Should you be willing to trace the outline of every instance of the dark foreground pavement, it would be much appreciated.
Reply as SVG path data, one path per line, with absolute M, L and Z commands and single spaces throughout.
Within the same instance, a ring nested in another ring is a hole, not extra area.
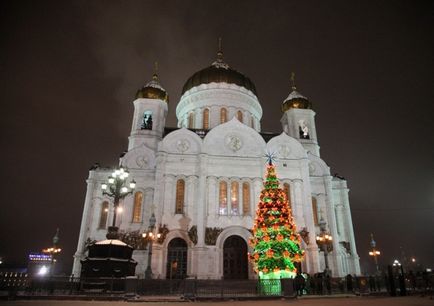
M 226 301 L 204 302 L 186 302 L 181 304 L 178 302 L 144 302 L 108 301 L 70 301 L 64 300 L 60 301 L 46 300 L 32 300 L 10 301 L 0 301 L 0 305 L 11 306 L 96 306 L 100 305 L 115 306 L 137 305 L 154 306 L 159 306 L 171 304 L 172 306 L 189 304 L 193 306 L 269 306 L 286 306 L 290 305 L 299 306 L 314 306 L 318 305 L 331 306 L 400 306 L 434 306 L 434 299 L 427 297 L 419 297 L 413 296 L 411 297 L 365 297 L 331 298 L 306 298 L 286 300 L 261 300 L 239 301 Z

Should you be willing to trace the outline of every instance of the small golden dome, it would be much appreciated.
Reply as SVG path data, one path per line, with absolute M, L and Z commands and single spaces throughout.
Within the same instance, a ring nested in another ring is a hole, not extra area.
M 310 101 L 307 98 L 296 91 L 295 80 L 295 75 L 293 72 L 291 75 L 292 91 L 289 95 L 284 101 L 282 105 L 282 111 L 285 112 L 290 109 L 292 108 L 303 109 L 311 109 L 312 105 Z
M 183 87 L 181 96 L 187 91 L 194 87 L 215 82 L 216 83 L 222 83 L 235 84 L 250 90 L 253 94 L 257 95 L 256 88 L 253 82 L 247 77 L 241 73 L 235 70 L 230 68 L 228 64 L 223 61 L 223 54 L 220 48 L 217 54 L 217 60 L 212 63 L 212 65 L 195 73 L 188 79 Z
M 285 100 L 282 105 L 282 111 L 284 112 L 292 108 L 305 109 L 311 109 L 312 106 L 310 101 L 299 93 L 297 91 L 293 90 L 290 94 Z
M 140 98 L 151 99 L 158 99 L 164 101 L 168 103 L 169 99 L 169 97 L 165 89 L 160 85 L 157 74 L 154 74 L 151 81 L 147 83 L 144 87 L 138 90 L 136 94 L 136 99 Z

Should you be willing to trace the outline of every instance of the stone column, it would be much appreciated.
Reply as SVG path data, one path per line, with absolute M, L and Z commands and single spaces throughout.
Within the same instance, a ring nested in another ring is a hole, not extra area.
M 344 198 L 344 206 L 345 208 L 344 213 L 346 221 L 348 237 L 349 238 L 351 253 L 353 274 L 354 272 L 356 275 L 360 275 L 360 266 L 359 257 L 356 248 L 355 241 L 354 232 L 351 214 L 348 196 L 348 191 L 350 191 L 346 188 L 345 187 L 343 196 Z
M 334 211 L 335 211 L 333 202 L 332 181 L 332 176 L 324 177 L 324 182 L 326 194 L 324 199 L 325 201 L 326 215 L 328 226 L 329 231 L 333 238 L 332 243 L 333 247 L 333 251 L 329 256 L 331 262 L 334 268 L 332 271 L 333 276 L 343 276 L 343 269 L 342 264 L 341 257 L 339 253 L 339 236 L 337 230 L 335 215 Z
M 184 215 L 187 216 L 192 219 L 193 223 L 196 216 L 194 214 L 195 209 L 193 208 L 197 208 L 197 203 L 199 199 L 198 200 L 197 195 L 195 192 L 195 185 L 197 180 L 197 176 L 188 176 L 186 180 L 186 196 L 185 194 L 186 199 L 184 207 Z
M 159 202 L 163 204 L 158 209 L 160 216 L 164 216 L 165 214 L 172 215 L 175 213 L 175 206 L 176 188 L 176 180 L 175 176 L 171 175 L 165 175 L 164 180 L 164 188 L 163 192 L 165 192 L 159 196 L 161 196 L 161 201 Z
M 81 264 L 80 260 L 84 258 L 85 242 L 87 238 L 88 228 L 91 222 L 91 216 L 90 212 L 92 208 L 92 200 L 94 196 L 95 191 L 98 185 L 96 181 L 92 178 L 93 176 L 93 171 L 91 171 L 89 175 L 89 179 L 87 181 L 87 188 L 84 207 L 82 219 L 80 229 L 79 238 L 76 252 L 74 255 L 74 261 L 73 265 L 72 274 L 76 277 L 80 277 L 81 271 Z
M 208 205 L 206 208 L 206 213 L 209 217 L 214 218 L 216 217 L 218 209 L 218 202 L 217 189 L 218 191 L 217 182 L 217 178 L 214 176 L 208 176 Z

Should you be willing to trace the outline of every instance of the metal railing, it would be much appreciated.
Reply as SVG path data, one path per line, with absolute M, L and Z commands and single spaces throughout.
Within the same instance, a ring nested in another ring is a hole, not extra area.
M 295 280 L 289 279 L 259 280 L 210 280 L 188 279 L 178 280 L 154 279 L 150 280 L 133 277 L 121 278 L 82 278 L 60 277 L 30 277 L 24 273 L 16 273 L 14 274 L 0 274 L 0 296 L 79 296 L 102 296 L 119 297 L 140 295 L 145 296 L 174 296 L 183 297 L 188 299 L 205 298 L 218 299 L 237 298 L 272 297 L 293 297 L 297 295 L 357 294 L 386 294 L 391 293 L 390 279 L 384 276 L 370 277 L 327 278 L 317 277 L 309 277 L 301 284 Z M 406 294 L 412 294 L 416 293 L 432 295 L 434 280 L 434 273 L 426 277 L 405 277 Z M 398 288 L 397 294 L 401 294 L 398 284 L 399 279 L 393 279 L 395 288 Z

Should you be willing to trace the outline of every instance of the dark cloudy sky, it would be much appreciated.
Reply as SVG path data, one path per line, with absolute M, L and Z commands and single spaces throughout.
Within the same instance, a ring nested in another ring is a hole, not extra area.
M 191 74 L 207 66 L 215 59 L 218 37 L 222 35 L 225 59 L 231 66 L 249 76 L 256 85 L 263 110 L 262 126 L 264 131 L 280 132 L 280 104 L 289 93 L 289 72 L 295 71 L 299 90 L 310 99 L 317 114 L 316 121 L 322 156 L 333 170 L 348 179 L 355 233 L 363 271 L 373 266 L 367 255 L 371 231 L 375 234 L 383 265 L 400 256 L 402 251 L 434 269 L 434 76 L 434 6 L 432 1 L 53 1 L 2 1 L 0 5 L 0 115 L 0 161 L 1 165 L 0 254 L 5 262 L 24 262 L 27 253 L 49 246 L 57 226 L 61 229 L 62 262 L 68 274 L 77 242 L 84 200 L 88 168 L 95 162 L 115 166 L 120 153 L 126 149 L 133 111 L 134 93 L 151 78 L 153 61 L 159 61 L 161 82 L 170 94 L 168 126 L 176 126 L 175 109 L 184 83 Z

